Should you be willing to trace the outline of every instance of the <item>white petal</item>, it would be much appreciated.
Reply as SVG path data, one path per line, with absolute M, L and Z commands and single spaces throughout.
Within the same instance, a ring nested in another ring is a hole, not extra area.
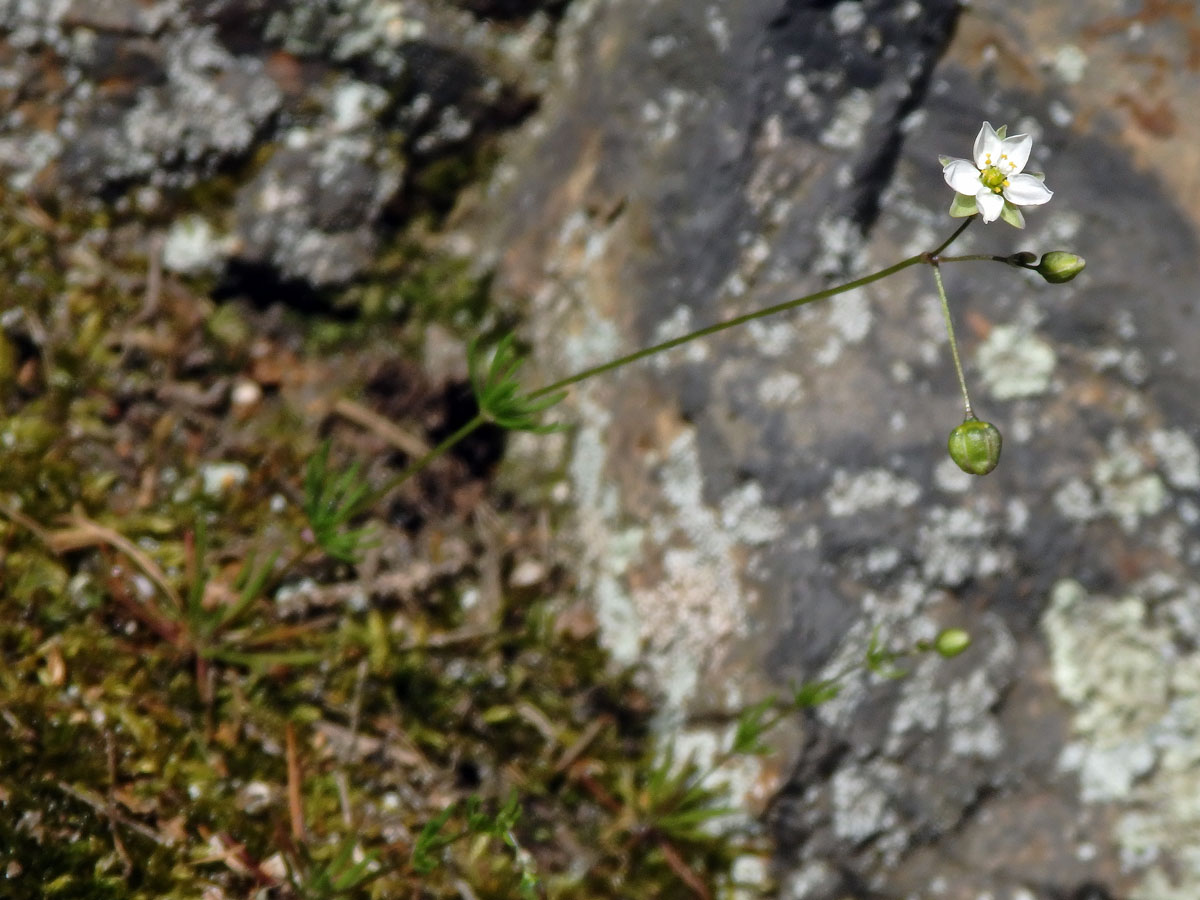
M 1032 146 L 1032 138 L 1027 134 L 1023 134 L 1004 139 L 1002 143 L 1001 158 L 1002 162 L 999 166 L 1004 175 L 1009 176 L 1022 172 L 1028 160 Z
M 982 170 L 991 165 L 995 165 L 1003 151 L 1003 142 L 989 123 L 985 121 L 975 141 L 973 157 L 977 168 Z
M 970 161 L 962 159 L 952 159 L 945 165 L 943 172 L 946 183 L 958 193 L 973 195 L 980 191 L 980 173 Z
M 1024 206 L 1031 206 L 1044 204 L 1050 200 L 1053 194 L 1040 180 L 1031 175 L 1021 174 L 1009 178 L 1009 183 L 1003 190 L 1004 197 L 1014 204 Z
M 985 188 L 976 194 L 976 199 L 983 221 L 988 224 L 998 218 L 1004 206 L 1004 197 Z

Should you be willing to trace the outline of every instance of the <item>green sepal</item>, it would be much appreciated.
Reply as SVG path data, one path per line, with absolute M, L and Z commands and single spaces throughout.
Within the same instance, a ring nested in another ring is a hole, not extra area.
M 978 208 L 976 198 L 968 195 L 956 193 L 951 205 L 949 212 L 951 217 L 968 217 L 978 213 Z
M 1024 229 L 1025 224 L 1023 213 L 1016 207 L 1006 200 L 1000 214 L 1001 219 L 1011 225 L 1019 229 Z
M 1007 124 L 1005 124 L 996 129 L 996 133 L 998 137 L 1002 140 L 1006 139 L 1007 135 Z

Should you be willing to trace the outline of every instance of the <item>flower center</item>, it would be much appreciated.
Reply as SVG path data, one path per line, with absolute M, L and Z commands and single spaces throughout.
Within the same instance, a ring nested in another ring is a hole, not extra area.
M 1003 188 L 1009 184 L 1005 175 L 997 166 L 989 166 L 980 172 L 980 182 L 986 187 L 995 193 L 1002 193 Z

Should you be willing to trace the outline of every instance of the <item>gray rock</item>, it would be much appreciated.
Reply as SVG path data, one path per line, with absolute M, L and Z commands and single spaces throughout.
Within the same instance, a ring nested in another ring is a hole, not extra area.
M 347 282 L 368 266 L 379 238 L 374 227 L 385 205 L 402 183 L 403 166 L 367 135 L 315 134 L 297 129 L 254 178 L 239 191 L 236 207 L 235 231 L 240 240 L 235 256 L 243 262 L 275 268 L 284 278 L 303 280 L 318 288 Z
M 1195 470 L 1200 377 L 1194 297 L 1200 281 L 1192 222 L 1111 136 L 1073 123 L 1058 96 L 985 87 L 988 79 L 952 61 L 934 69 L 957 14 L 953 3 L 594 2 L 571 6 L 560 42 L 559 80 L 527 140 L 513 151 L 490 216 L 501 290 L 535 299 L 529 326 L 550 379 L 663 339 L 848 279 L 933 247 L 954 228 L 937 155 L 967 156 L 981 119 L 1035 135 L 1035 163 L 1057 195 L 1020 233 L 1003 224 L 974 225 L 954 249 L 965 254 L 1076 249 L 1090 261 L 1082 278 L 1061 287 L 989 262 L 944 266 L 977 410 L 1005 433 L 1004 459 L 993 475 L 972 481 L 946 460 L 945 440 L 962 413 L 932 278 L 922 266 L 829 302 L 723 334 L 583 385 L 572 397 L 579 428 L 568 464 L 574 480 L 583 571 L 613 652 L 649 670 L 668 705 L 661 726 L 678 737 L 788 681 L 834 675 L 859 659 L 876 627 L 898 648 L 957 623 L 977 636 L 975 649 L 952 663 L 922 661 L 897 685 L 859 679 L 784 739 L 793 763 L 766 818 L 779 843 L 778 872 L 790 898 L 1131 896 L 1159 900 L 1196 896 L 1200 879 L 1189 845 L 1195 814 L 1164 797 L 1194 796 L 1179 749 L 1162 776 L 1164 757 L 1194 725 L 1191 676 L 1199 547 Z M 1174 695 L 1134 676 L 1149 649 L 1181 653 Z M 1055 600 L 1075 581 L 1087 586 L 1080 600 Z M 1171 610 L 1169 624 L 1155 624 L 1156 603 Z M 1095 725 L 1102 711 L 1118 716 L 1118 725 Z M 1164 598 L 1148 597 L 1150 572 Z
M 534 12 L 557 4 L 525 4 L 507 31 L 498 31 L 469 11 L 440 4 L 370 0 L 205 0 L 201 2 L 110 0 L 101 3 L 0 1 L 0 50 L 10 62 L 0 80 L 0 171 L 15 190 L 34 190 L 63 203 L 115 203 L 122 211 L 163 216 L 184 191 L 216 177 L 236 180 L 234 210 L 209 209 L 209 246 L 266 278 L 330 289 L 363 275 L 381 244 L 412 215 L 447 213 L 458 190 L 476 174 L 481 144 L 524 118 L 533 107 L 532 95 L 521 84 L 537 44 L 519 39 L 525 17 L 532 36 L 547 34 Z M 202 270 L 214 270 L 214 253 L 208 253 Z

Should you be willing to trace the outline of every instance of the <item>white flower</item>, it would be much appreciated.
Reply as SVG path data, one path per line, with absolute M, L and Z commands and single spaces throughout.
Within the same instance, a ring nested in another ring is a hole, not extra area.
M 945 182 L 957 192 L 949 214 L 961 218 L 979 213 L 986 224 L 1000 218 L 1019 228 L 1024 228 L 1024 216 L 1018 207 L 1041 205 L 1050 200 L 1053 193 L 1043 185 L 1044 176 L 1037 174 L 1022 174 L 1032 148 L 1032 138 L 1026 134 L 1006 137 L 1006 125 L 996 131 L 988 122 L 984 122 L 974 143 L 974 161 L 941 157 Z

